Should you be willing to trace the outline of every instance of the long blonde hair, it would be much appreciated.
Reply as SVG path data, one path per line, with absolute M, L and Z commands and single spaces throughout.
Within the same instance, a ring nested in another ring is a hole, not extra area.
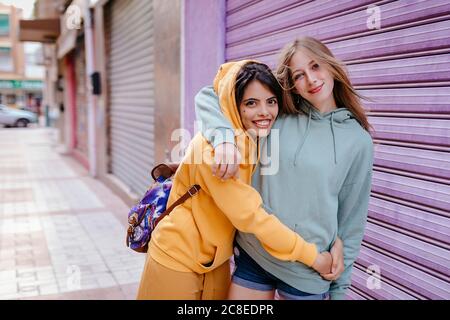
M 371 128 L 364 109 L 360 100 L 365 98 L 357 93 L 353 87 L 347 74 L 345 65 L 337 59 L 334 56 L 327 46 L 315 38 L 309 37 L 301 37 L 286 45 L 281 52 L 280 58 L 277 69 L 275 73 L 278 80 L 283 88 L 283 112 L 289 114 L 295 114 L 303 112 L 305 106 L 312 106 L 309 102 L 294 92 L 295 85 L 290 65 L 291 60 L 295 53 L 300 49 L 305 49 L 309 54 L 327 67 L 331 73 L 334 79 L 334 84 L 333 95 L 337 105 L 341 107 L 345 107 L 349 109 L 360 124 L 367 132 Z

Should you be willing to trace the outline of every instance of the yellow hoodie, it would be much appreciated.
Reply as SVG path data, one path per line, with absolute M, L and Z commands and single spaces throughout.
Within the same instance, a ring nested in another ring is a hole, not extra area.
M 219 97 L 223 113 L 230 121 L 236 129 L 241 129 L 242 133 L 236 137 L 236 142 L 244 160 L 240 167 L 240 178 L 223 181 L 212 175 L 211 165 L 214 155 L 214 149 L 199 132 L 191 142 L 185 156 L 174 177 L 172 189 L 168 201 L 168 207 L 185 193 L 194 183 L 201 186 L 201 191 L 177 207 L 161 221 L 153 232 L 149 247 L 149 253 L 154 260 L 167 267 L 179 271 L 188 271 L 202 274 L 212 270 L 226 262 L 232 255 L 233 242 L 236 228 L 243 232 L 255 234 L 267 251 L 276 258 L 288 261 L 298 261 L 310 266 L 314 263 L 318 253 L 316 246 L 306 242 L 297 234 L 280 222 L 277 217 L 266 212 L 262 207 L 262 200 L 258 192 L 250 186 L 257 149 L 256 144 L 245 131 L 235 102 L 234 87 L 237 75 L 242 66 L 251 61 L 245 61 L 224 63 L 219 70 L 214 81 L 214 88 Z

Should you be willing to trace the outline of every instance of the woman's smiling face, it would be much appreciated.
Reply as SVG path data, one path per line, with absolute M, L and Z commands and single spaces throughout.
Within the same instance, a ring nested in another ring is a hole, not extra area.
M 253 80 L 246 86 L 242 101 L 239 107 L 239 111 L 244 128 L 253 136 L 263 137 L 268 135 L 273 124 L 278 114 L 279 107 L 278 106 L 278 102 L 275 94 L 257 80 Z
M 308 53 L 299 48 L 293 56 L 290 62 L 290 66 L 295 87 L 295 91 L 305 99 L 310 102 L 313 106 L 322 112 L 325 112 L 335 108 L 336 104 L 333 95 L 334 79 L 330 71 L 326 67 L 325 65 L 321 65 L 317 60 L 311 57 Z

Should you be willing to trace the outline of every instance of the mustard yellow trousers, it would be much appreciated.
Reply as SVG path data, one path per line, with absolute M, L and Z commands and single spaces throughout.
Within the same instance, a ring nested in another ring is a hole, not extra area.
M 162 265 L 157 262 L 148 255 L 141 279 L 137 297 L 138 300 L 222 300 L 226 299 L 230 283 L 230 265 L 229 260 L 217 268 L 204 274 L 200 274 L 193 272 L 182 272 L 173 270 Z

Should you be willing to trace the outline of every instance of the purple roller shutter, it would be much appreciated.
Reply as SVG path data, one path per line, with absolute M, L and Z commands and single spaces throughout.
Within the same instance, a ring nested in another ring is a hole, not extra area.
M 374 128 L 375 160 L 368 222 L 361 252 L 352 275 L 352 287 L 348 295 L 348 299 L 450 299 L 450 49 L 450 4 L 447 0 L 351 1 L 320 0 L 316 1 L 227 0 L 226 18 L 226 61 L 253 58 L 275 67 L 281 47 L 301 35 L 313 36 L 325 42 L 338 58 L 346 62 L 352 82 L 361 94 L 371 100 L 364 103 L 369 113 L 369 120 Z M 376 5 L 380 11 L 381 29 L 368 29 L 368 5 Z M 381 282 L 369 271 L 375 268 L 381 272 Z

